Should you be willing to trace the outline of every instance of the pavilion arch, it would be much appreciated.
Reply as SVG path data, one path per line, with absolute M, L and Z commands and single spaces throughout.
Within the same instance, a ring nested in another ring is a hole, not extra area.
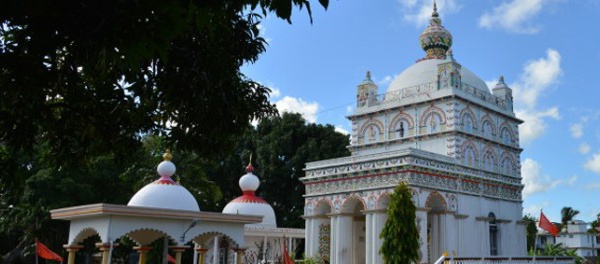
M 142 229 L 137 229 L 127 233 L 126 236 L 128 237 L 139 245 L 141 246 L 145 246 L 149 245 L 154 241 L 162 237 L 166 237 L 170 240 L 174 241 L 172 237 L 171 237 L 166 233 L 162 231 L 152 228 L 140 228 Z
M 315 206 L 314 209 L 313 214 L 317 216 L 323 216 L 332 213 L 333 204 L 332 203 L 330 199 L 324 198 L 326 199 L 321 199 L 317 201 Z
M 364 200 L 360 195 L 356 194 L 352 194 L 344 200 L 344 201 L 341 208 L 341 213 L 349 213 L 360 214 L 360 211 L 367 209 L 366 204 Z M 362 207 L 362 210 L 357 208 Z
M 88 227 L 79 231 L 72 241 L 71 244 L 74 245 L 81 243 L 86 239 L 92 236 L 97 235 L 99 236 L 100 235 L 98 231 L 93 228 L 89 227 Z
M 424 111 L 420 120 L 419 123 L 420 126 L 426 126 L 427 122 L 431 116 L 436 115 L 437 115 L 440 121 L 440 124 L 445 124 L 446 122 L 446 116 L 443 110 L 440 108 L 436 106 L 432 105 L 428 109 Z
M 383 192 L 377 199 L 377 209 L 387 209 L 391 201 L 391 194 L 388 192 Z
M 200 245 L 205 245 L 211 241 L 214 237 L 219 236 L 226 240 L 234 247 L 238 247 L 240 246 L 236 241 L 226 234 L 218 232 L 207 232 L 194 236 L 192 240 L 196 243 Z
M 441 213 L 446 211 L 447 209 L 447 203 L 443 196 L 438 192 L 432 192 L 428 197 L 424 206 L 430 208 L 432 213 Z

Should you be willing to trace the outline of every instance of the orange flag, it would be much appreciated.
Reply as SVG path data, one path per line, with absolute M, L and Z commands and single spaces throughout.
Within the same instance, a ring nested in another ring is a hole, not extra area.
M 61 256 L 47 248 L 45 245 L 40 242 L 36 240 L 37 255 L 42 258 L 44 259 L 53 260 L 61 262 L 63 261 L 63 258 Z
M 559 236 L 558 235 L 558 229 L 553 223 L 549 221 L 543 213 L 542 211 L 540 217 L 540 218 L 538 226 L 551 234 L 555 237 Z
M 294 264 L 294 262 L 288 253 L 286 245 L 285 237 L 284 236 L 283 243 L 283 264 Z

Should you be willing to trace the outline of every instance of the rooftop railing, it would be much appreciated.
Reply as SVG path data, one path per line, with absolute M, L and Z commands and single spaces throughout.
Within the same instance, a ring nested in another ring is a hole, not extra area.
M 438 90 L 437 87 L 437 81 L 428 83 L 417 85 L 386 93 L 379 94 L 371 97 L 359 99 L 357 102 L 357 107 L 369 106 L 375 106 L 389 103 L 399 101 L 399 100 L 413 98 L 420 95 L 424 95 L 429 97 L 434 96 L 436 92 L 449 90 L 451 88 L 446 88 Z M 461 83 L 461 86 L 452 88 L 455 92 L 477 98 L 488 103 L 496 106 L 502 109 L 506 109 L 506 104 L 505 100 L 487 92 L 481 90 L 465 83 Z

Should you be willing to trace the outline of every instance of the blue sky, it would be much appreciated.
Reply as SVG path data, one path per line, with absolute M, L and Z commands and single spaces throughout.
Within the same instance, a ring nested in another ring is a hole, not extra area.
M 444 25 L 453 35 L 453 53 L 456 60 L 491 85 L 502 75 L 513 90 L 517 116 L 526 122 L 520 127 L 522 177 L 525 185 L 523 211 L 538 217 L 541 207 L 551 221 L 560 221 L 560 208 L 570 206 L 581 212 L 577 218 L 591 222 L 600 211 L 600 85 L 600 0 L 437 0 L 438 9 Z M 242 71 L 251 78 L 273 89 L 271 99 L 281 111 L 301 112 L 309 122 L 333 124 L 340 131 L 350 131 L 350 122 L 344 117 L 352 112 L 355 104 L 356 87 L 363 79 L 367 70 L 371 71 L 380 93 L 384 93 L 392 79 L 425 54 L 418 44 L 418 37 L 425 28 L 431 14 L 432 0 L 397 0 L 391 1 L 339 0 L 331 2 L 327 11 L 313 3 L 313 25 L 304 10 L 293 14 L 292 26 L 270 14 L 261 24 L 261 34 L 269 43 L 267 50 L 255 64 L 245 66 Z

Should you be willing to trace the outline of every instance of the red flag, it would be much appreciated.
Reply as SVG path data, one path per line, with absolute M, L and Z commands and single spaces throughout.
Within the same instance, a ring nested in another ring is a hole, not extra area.
M 50 260 L 53 260 L 61 262 L 63 261 L 63 258 L 59 255 L 49 249 L 43 244 L 40 242 L 36 240 L 37 255 L 42 258 Z
M 176 259 L 169 254 L 167 254 L 167 259 L 168 263 L 176 263 Z
M 283 241 L 283 264 L 294 264 L 294 262 L 288 253 L 285 240 L 285 236 L 284 238 Z
M 549 221 L 543 213 L 542 211 L 540 217 L 540 218 L 538 226 L 551 234 L 555 237 L 559 236 L 558 235 L 558 229 L 553 223 Z

